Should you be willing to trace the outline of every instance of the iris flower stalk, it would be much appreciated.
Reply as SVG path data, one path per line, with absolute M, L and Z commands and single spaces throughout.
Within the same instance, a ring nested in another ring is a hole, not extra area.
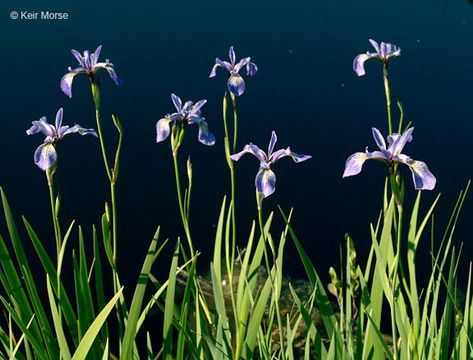
M 85 135 L 89 134 L 98 137 L 94 129 L 85 129 L 79 125 L 75 125 L 71 127 L 62 124 L 63 116 L 63 109 L 61 108 L 57 111 L 54 125 L 47 123 L 46 117 L 42 117 L 38 120 L 32 122 L 32 126 L 26 131 L 27 135 L 31 135 L 41 133 L 46 136 L 44 142 L 36 150 L 34 154 L 34 161 L 37 166 L 45 172 L 49 189 L 50 201 L 55 236 L 57 249 L 57 254 L 58 260 L 62 242 L 62 238 L 58 216 L 60 201 L 59 196 L 55 197 L 53 185 L 53 178 L 57 168 L 57 147 L 59 142 L 68 134 L 77 133 L 81 135 Z
M 100 106 L 100 85 L 98 80 L 95 75 L 98 70 L 103 69 L 107 70 L 111 78 L 117 85 L 121 85 L 122 81 L 115 72 L 114 66 L 107 58 L 105 62 L 98 62 L 102 47 L 100 44 L 92 54 L 87 50 L 84 51 L 82 56 L 76 49 L 70 50 L 80 65 L 76 69 L 69 68 L 69 72 L 65 74 L 61 80 L 61 88 L 67 96 L 72 97 L 72 83 L 75 76 L 80 74 L 84 74 L 88 75 L 91 85 L 91 90 L 95 107 L 96 121 L 98 135 L 100 142 L 101 150 L 106 173 L 110 183 L 110 187 L 112 208 L 112 248 L 113 264 L 111 264 L 114 272 L 116 272 L 117 250 L 117 227 L 116 194 L 115 188 L 118 175 L 118 166 L 123 134 L 121 126 L 117 117 L 112 114 L 112 119 L 119 133 L 119 140 L 116 152 L 114 167 L 110 167 L 102 132 Z
M 228 71 L 229 75 L 227 82 L 227 87 L 232 100 L 233 110 L 233 142 L 232 151 L 230 151 L 230 137 L 227 120 L 227 93 L 225 92 L 223 100 L 223 118 L 225 134 L 224 145 L 225 154 L 230 171 L 231 191 L 231 195 L 232 241 L 232 245 L 230 265 L 230 274 L 229 278 L 233 279 L 233 267 L 236 250 L 236 236 L 235 185 L 235 173 L 233 164 L 230 158 L 230 153 L 235 153 L 237 144 L 238 132 L 238 118 L 236 100 L 236 96 L 240 96 L 244 93 L 245 87 L 245 82 L 243 78 L 239 73 L 246 66 L 246 75 L 253 76 L 257 73 L 258 69 L 257 65 L 250 61 L 251 57 L 246 57 L 237 62 L 235 52 L 232 45 L 229 50 L 229 58 L 230 62 L 221 60 L 217 57 L 209 77 L 215 77 L 217 68 L 221 67 Z M 232 290 L 232 283 L 230 287 Z
M 167 139 L 170 134 L 171 140 L 171 150 L 173 158 L 174 167 L 178 200 L 181 218 L 192 258 L 195 254 L 193 247 L 189 225 L 189 211 L 192 180 L 192 166 L 189 159 L 187 163 L 187 169 L 189 184 L 188 188 L 183 199 L 181 188 L 181 183 L 179 173 L 178 158 L 178 151 L 183 141 L 186 129 L 188 125 L 196 124 L 199 126 L 198 141 L 205 145 L 212 146 L 215 142 L 215 136 L 209 131 L 207 122 L 201 115 L 201 109 L 208 100 L 203 99 L 195 103 L 188 101 L 183 104 L 181 98 L 175 94 L 171 94 L 171 99 L 176 110 L 173 114 L 168 114 L 157 122 L 156 127 L 157 136 L 156 142 L 161 142 Z
M 81 74 L 86 74 L 89 78 L 91 85 L 91 90 L 95 108 L 95 115 L 98 135 L 100 142 L 101 150 L 106 173 L 110 184 L 110 188 L 112 211 L 112 229 L 111 233 L 112 243 L 112 259 L 109 260 L 112 270 L 112 274 L 114 291 L 118 292 L 120 287 L 120 283 L 117 270 L 117 216 L 116 193 L 116 183 L 118 176 L 120 154 L 123 136 L 123 131 L 120 123 L 117 117 L 112 114 L 112 120 L 119 133 L 119 137 L 118 144 L 116 149 L 114 167 L 110 167 L 103 137 L 101 123 L 100 100 L 100 84 L 95 72 L 101 69 L 105 69 L 116 84 L 121 85 L 122 81 L 115 72 L 114 66 L 107 58 L 105 62 L 98 62 L 102 47 L 100 44 L 92 54 L 86 49 L 82 55 L 75 49 L 71 50 L 72 54 L 80 64 L 76 69 L 68 68 L 69 72 L 62 77 L 60 85 L 64 93 L 71 98 L 72 96 L 72 83 L 75 76 Z M 126 311 L 124 303 L 121 299 L 117 304 L 117 317 L 120 334 L 123 334 L 124 322 L 124 315 Z M 106 214 L 108 211 L 108 204 L 105 204 Z
M 368 52 L 364 54 L 359 54 L 354 60 L 353 67 L 358 76 L 362 76 L 365 74 L 364 63 L 367 59 L 375 58 L 379 60 L 383 63 L 383 75 L 387 108 L 388 121 L 389 129 L 389 136 L 393 133 L 392 125 L 391 104 L 391 98 L 389 85 L 388 78 L 388 62 L 392 57 L 401 55 L 401 49 L 395 45 L 388 43 L 381 42 L 379 45 L 376 41 L 369 39 L 370 42 L 376 51 L 372 53 Z M 401 130 L 399 128 L 399 133 Z

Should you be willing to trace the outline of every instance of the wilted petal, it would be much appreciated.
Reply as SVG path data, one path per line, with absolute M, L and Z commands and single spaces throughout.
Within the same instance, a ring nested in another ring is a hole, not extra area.
M 54 145 L 48 141 L 39 146 L 36 150 L 34 154 L 34 160 L 35 164 L 43 170 L 45 170 L 53 166 L 57 158 L 57 154 Z M 45 140 L 53 140 L 49 138 Z
M 82 73 L 86 73 L 86 71 L 84 67 L 79 67 L 72 70 L 68 73 L 63 76 L 60 83 L 60 86 L 62 90 L 65 94 L 71 98 L 72 96 L 71 90 L 73 78 L 78 74 Z
M 261 168 L 257 174 L 255 180 L 255 185 L 259 193 L 265 198 L 272 194 L 275 190 L 276 177 L 273 171 L 268 168 Z
M 238 161 L 245 153 L 249 153 L 257 157 L 260 162 L 268 160 L 266 154 L 257 146 L 251 143 L 246 145 L 245 145 L 242 151 L 238 153 L 231 155 L 230 158 L 235 161 Z
M 248 75 L 253 76 L 257 73 L 258 69 L 257 65 L 251 62 L 248 62 L 246 65 L 247 76 Z
M 386 150 L 386 144 L 384 139 L 382 135 L 378 129 L 373 127 L 372 129 L 372 133 L 375 141 L 378 147 L 382 150 Z
M 229 91 L 233 93 L 234 95 L 239 96 L 244 93 L 245 87 L 245 83 L 243 79 L 240 75 L 236 74 L 234 74 L 229 77 L 227 83 Z
M 374 57 L 376 57 L 376 55 L 373 55 L 368 53 L 366 54 L 361 54 L 355 57 L 353 65 L 354 72 L 355 71 L 359 77 L 365 75 L 364 63 L 365 61 Z
M 199 125 L 199 129 L 198 140 L 202 143 L 209 146 L 214 145 L 215 141 L 215 137 L 214 136 L 208 129 L 208 124 L 203 120 L 202 120 L 197 124 Z
M 158 121 L 156 126 L 157 134 L 156 142 L 158 143 L 165 140 L 169 135 L 170 133 L 170 127 L 169 123 L 174 120 L 172 120 L 168 118 L 163 118 Z
M 362 152 L 358 152 L 353 154 L 347 159 L 345 166 L 345 169 L 342 177 L 344 178 L 350 176 L 356 175 L 360 173 L 362 169 L 362 166 L 366 159 L 368 159 L 367 154 Z

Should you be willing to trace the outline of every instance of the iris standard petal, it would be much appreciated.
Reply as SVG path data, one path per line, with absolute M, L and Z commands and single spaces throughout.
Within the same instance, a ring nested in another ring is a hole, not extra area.
M 299 154 L 291 151 L 289 155 L 293 160 L 294 162 L 299 163 L 309 159 L 313 157 L 310 155 Z
M 81 67 L 85 67 L 84 59 L 80 52 L 74 49 L 72 49 L 71 52 L 76 59 L 79 63 Z
M 259 193 L 265 198 L 272 194 L 275 190 L 276 177 L 273 171 L 268 168 L 261 168 L 257 174 L 255 180 L 255 185 Z
M 252 76 L 253 76 L 257 73 L 258 69 L 257 65 L 251 62 L 248 62 L 246 65 L 246 67 L 247 75 Z
M 203 120 L 198 123 L 199 127 L 199 129 L 198 140 L 205 145 L 211 146 L 215 144 L 215 138 L 213 134 L 208 130 L 208 124 Z
M 386 150 L 386 144 L 384 138 L 378 129 L 373 127 L 372 129 L 372 133 L 375 141 L 380 150 Z
M 412 141 L 413 137 L 412 136 L 412 132 L 414 131 L 414 127 L 412 127 L 407 130 L 401 135 L 397 134 L 393 134 L 392 138 L 391 139 L 391 144 L 388 150 L 390 151 L 392 155 L 398 155 L 400 154 L 407 143 L 408 142 Z
M 73 79 L 77 74 L 86 73 L 86 69 L 83 67 L 78 67 L 65 74 L 62 78 L 60 84 L 60 86 L 62 90 L 65 94 L 71 98 L 72 98 L 71 88 Z
M 269 160 L 270 164 L 273 164 L 281 158 L 286 157 L 284 156 L 289 156 L 291 152 L 291 150 L 288 146 L 286 149 L 282 149 L 278 150 L 270 155 Z
M 157 135 L 156 142 L 158 143 L 165 140 L 169 135 L 170 133 L 170 127 L 169 123 L 174 120 L 172 120 L 168 118 L 162 118 L 157 122 L 156 127 Z
M 240 60 L 239 63 L 234 66 L 234 71 L 238 73 L 243 67 L 249 63 L 251 59 L 250 57 L 247 57 Z
M 362 166 L 366 159 L 368 159 L 367 154 L 362 152 L 358 152 L 353 154 L 347 159 L 345 166 L 345 169 L 342 177 L 344 178 L 350 176 L 356 175 L 360 173 L 362 169 Z
M 199 112 L 201 108 L 207 101 L 206 99 L 201 99 L 203 100 L 200 100 L 196 103 L 194 105 L 191 110 L 192 114 L 197 114 L 197 116 L 199 116 L 198 112 Z
M 174 94 L 171 94 L 172 101 L 177 111 L 180 112 L 182 108 L 182 101 L 180 97 Z
M 62 125 L 63 113 L 63 108 L 60 108 L 57 112 L 56 116 L 55 121 L 56 132 L 59 133 L 59 129 L 60 129 Z
M 84 128 L 79 125 L 75 125 L 69 128 L 69 126 L 63 126 L 59 131 L 59 138 L 61 138 L 68 134 L 74 133 L 78 133 L 83 136 L 83 135 L 87 135 L 89 134 L 98 137 L 96 132 L 93 128 L 89 129 Z
M 369 59 L 375 57 L 370 54 L 366 53 L 368 54 L 361 54 L 355 57 L 353 65 L 354 72 L 355 71 L 359 77 L 365 75 L 364 62 Z
M 235 63 L 235 54 L 233 46 L 231 46 L 229 50 L 229 58 L 232 65 L 236 64 Z
M 233 93 L 234 95 L 238 96 L 242 95 L 245 89 L 245 83 L 243 79 L 240 75 L 236 74 L 234 74 L 229 77 L 227 84 L 229 91 Z
M 99 45 L 96 49 L 94 53 L 92 54 L 93 56 L 93 60 L 92 58 L 93 62 L 92 65 L 93 67 L 97 64 L 98 60 L 99 57 L 101 52 L 102 46 L 103 45 Z
M 375 40 L 371 39 L 369 39 L 369 41 L 374 48 L 377 54 L 380 55 L 381 55 L 381 51 L 379 46 L 377 42 Z
M 273 153 L 274 147 L 277 141 L 277 136 L 274 130 L 273 132 L 272 130 L 271 137 L 268 148 L 268 153 L 267 153 L 270 158 L 272 153 Z
M 35 164 L 43 170 L 45 170 L 53 166 L 57 158 L 57 154 L 54 145 L 50 142 L 45 142 L 37 148 L 34 154 L 34 160 Z

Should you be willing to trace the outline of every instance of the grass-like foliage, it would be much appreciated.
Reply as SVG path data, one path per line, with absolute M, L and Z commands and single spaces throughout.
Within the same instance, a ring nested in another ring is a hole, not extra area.
M 119 137 L 112 162 L 102 133 L 101 90 L 96 72 L 104 68 L 118 86 L 122 82 L 110 61 L 98 62 L 101 46 L 94 52 L 71 50 L 80 65 L 66 73 L 61 81 L 61 90 L 72 99 L 72 80 L 76 75 L 86 74 L 90 81 L 97 130 L 62 125 L 63 108 L 57 112 L 55 125 L 49 124 L 45 117 L 33 122 L 28 134 L 43 133 L 46 138 L 35 152 L 34 161 L 46 176 L 50 197 L 51 217 L 56 250 L 52 255 L 26 218 L 22 217 L 26 238 L 21 238 L 5 192 L 0 188 L 3 211 L 8 237 L 0 236 L 0 298 L 6 316 L 0 323 L 0 359 L 121 359 L 266 359 L 375 360 L 379 359 L 448 360 L 465 360 L 473 358 L 473 297 L 471 287 L 471 263 L 466 292 L 457 289 L 459 253 L 454 234 L 470 183 L 461 191 L 439 245 L 434 243 L 434 211 L 441 195 L 424 211 L 421 203 L 422 191 L 435 189 L 436 178 L 424 163 L 402 153 L 406 144 L 412 140 L 412 123 L 403 126 L 404 108 L 398 98 L 399 117 L 398 132 L 394 132 L 388 76 L 388 61 L 402 52 L 397 46 L 370 40 L 376 51 L 355 57 L 354 70 L 360 76 L 364 75 L 364 61 L 373 58 L 382 61 L 387 110 L 388 135 L 387 142 L 376 127 L 371 132 L 380 151 L 354 153 L 346 160 L 344 178 L 359 174 L 365 161 L 373 158 L 386 163 L 389 172 L 380 198 L 383 204 L 377 223 L 369 225 L 371 247 L 368 256 L 357 257 L 355 240 L 346 234 L 341 253 L 339 270 L 329 269 L 331 281 L 327 284 L 316 270 L 291 224 L 293 210 L 264 211 L 264 200 L 275 193 L 276 176 L 271 167 L 282 157 L 291 157 L 297 164 L 312 157 L 296 153 L 288 147 L 275 151 L 276 131 L 272 132 L 267 153 L 251 142 L 238 152 L 238 127 L 237 98 L 245 92 L 245 82 L 239 72 L 246 68 L 247 75 L 257 75 L 258 68 L 248 56 L 237 63 L 233 46 L 229 52 L 230 63 L 217 58 L 209 77 L 217 76 L 217 67 L 228 69 L 227 92 L 223 95 L 222 115 L 224 134 L 223 149 L 230 176 L 229 195 L 223 198 L 216 229 L 213 255 L 207 278 L 198 274 L 199 244 L 193 242 L 190 222 L 193 164 L 187 159 L 187 185 L 180 178 L 180 149 L 189 125 L 198 124 L 198 141 L 212 147 L 216 141 L 201 113 L 206 100 L 184 102 L 176 95 L 170 96 L 176 111 L 161 118 L 156 125 L 158 144 L 169 139 L 175 174 L 177 201 L 184 235 L 161 241 L 159 226 L 142 261 L 141 273 L 134 283 L 121 284 L 119 263 L 116 188 L 124 130 L 116 115 L 110 115 Z M 90 234 L 85 234 L 73 220 L 63 232 L 60 214 L 60 196 L 55 191 L 59 142 L 68 133 L 97 136 L 110 189 L 110 201 L 105 202 L 105 211 Z M 246 152 L 253 155 L 261 162 L 255 179 L 257 216 L 246 239 L 237 239 L 235 164 Z M 288 242 L 296 248 L 306 272 L 306 279 L 290 279 L 284 273 L 284 253 Z M 431 242 L 430 261 L 428 282 L 420 283 L 416 261 L 419 243 L 428 240 L 430 231 Z M 405 185 L 401 165 L 406 165 L 411 173 L 417 195 L 416 199 L 405 199 Z M 162 322 L 146 334 L 141 328 L 154 310 L 162 314 Z M 156 262 L 170 271 L 163 282 L 151 273 Z M 158 257 L 166 245 L 174 249 L 171 260 Z M 273 230 L 274 216 L 282 217 L 284 228 Z M 125 298 L 123 287 L 134 287 L 133 298 Z M 229 95 L 233 109 L 233 127 L 227 113 Z M 32 269 L 32 256 L 36 256 L 41 264 Z M 72 277 L 63 280 L 64 267 Z M 25 253 L 25 247 L 35 249 Z

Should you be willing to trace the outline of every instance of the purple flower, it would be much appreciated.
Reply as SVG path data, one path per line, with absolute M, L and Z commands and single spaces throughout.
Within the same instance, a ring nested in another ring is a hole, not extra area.
M 413 160 L 408 156 L 401 153 L 406 143 L 411 141 L 414 128 L 410 128 L 402 135 L 395 133 L 387 138 L 388 142 L 388 148 L 386 148 L 386 144 L 383 137 L 377 128 L 372 128 L 373 138 L 381 151 L 368 152 L 368 147 L 364 152 L 356 152 L 347 159 L 343 176 L 346 177 L 356 175 L 361 172 L 364 161 L 368 159 L 376 159 L 386 162 L 392 170 L 395 163 L 402 163 L 407 165 L 411 169 L 414 184 L 416 190 L 432 190 L 435 186 L 436 182 L 436 178 L 430 171 L 424 162 Z
M 232 45 L 229 51 L 230 63 L 226 61 L 222 61 L 217 57 L 209 77 L 213 77 L 216 76 L 216 70 L 219 66 L 223 67 L 230 73 L 230 77 L 228 78 L 227 85 L 230 92 L 237 96 L 242 95 L 245 89 L 245 83 L 243 79 L 239 74 L 239 72 L 246 64 L 246 69 L 247 75 L 251 76 L 255 75 L 258 69 L 255 63 L 250 62 L 251 58 L 249 57 L 244 58 L 236 64 L 235 58 L 236 59 L 234 50 Z
M 199 129 L 198 140 L 202 143 L 210 146 L 215 144 L 215 136 L 208 130 L 208 126 L 204 117 L 201 117 L 201 107 L 208 101 L 204 99 L 199 101 L 195 104 L 191 101 L 187 101 L 183 106 L 181 100 L 176 94 L 171 94 L 172 101 L 177 111 L 171 114 L 166 116 L 158 121 L 156 126 L 157 134 L 156 142 L 164 141 L 170 135 L 170 124 L 176 121 L 181 121 L 185 127 L 185 125 L 195 123 L 199 125 Z
M 85 135 L 90 134 L 96 137 L 98 137 L 94 129 L 87 129 L 83 128 L 78 125 L 74 125 L 73 127 L 66 126 L 62 126 L 63 110 L 61 107 L 56 114 L 55 126 L 48 123 L 47 124 L 46 117 L 42 117 L 37 121 L 32 121 L 32 126 L 25 132 L 29 135 L 35 134 L 41 132 L 46 136 L 44 143 L 37 148 L 34 154 L 34 163 L 43 170 L 45 170 L 52 167 L 56 161 L 57 157 L 56 148 L 57 143 L 66 135 L 72 133 L 78 133 L 81 135 Z
M 72 97 L 71 89 L 74 76 L 81 74 L 86 74 L 92 78 L 96 71 L 102 68 L 106 69 L 112 79 L 117 85 L 121 85 L 122 81 L 115 72 L 114 65 L 107 59 L 103 62 L 97 62 L 101 51 L 102 45 L 99 45 L 94 53 L 89 53 L 88 49 L 83 51 L 83 56 L 75 49 L 70 50 L 79 63 L 79 67 L 73 69 L 69 66 L 68 70 L 69 72 L 62 77 L 60 85 L 62 90 L 67 96 Z
M 376 51 L 377 52 L 372 53 L 368 52 L 365 54 L 361 54 L 357 56 L 354 60 L 353 68 L 359 77 L 365 74 L 364 63 L 367 60 L 373 58 L 377 58 L 385 64 L 388 62 L 391 57 L 401 55 L 401 49 L 395 45 L 388 43 L 381 42 L 380 46 L 375 40 L 369 39 L 370 42 Z
M 268 148 L 268 152 L 267 154 L 252 143 L 245 145 L 242 151 L 230 156 L 231 160 L 238 161 L 245 153 L 249 153 L 257 157 L 260 162 L 260 168 L 256 176 L 255 185 L 258 191 L 263 197 L 267 197 L 275 191 L 275 187 L 276 177 L 274 173 L 271 169 L 272 165 L 281 158 L 289 156 L 297 163 L 310 159 L 313 156 L 299 154 L 292 152 L 290 147 L 273 152 L 277 137 L 275 131 L 272 131 L 271 139 Z

